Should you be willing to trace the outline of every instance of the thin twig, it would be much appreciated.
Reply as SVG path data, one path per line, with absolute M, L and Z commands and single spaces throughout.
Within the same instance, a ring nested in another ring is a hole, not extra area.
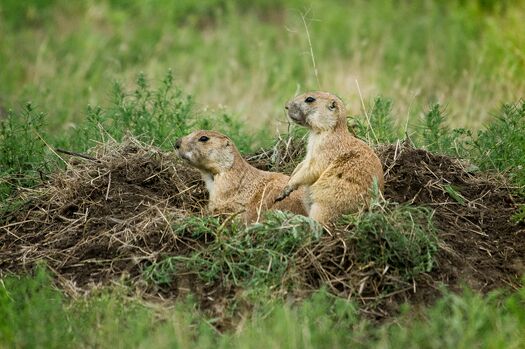
M 56 152 L 62 153 L 65 154 L 82 158 L 92 161 L 96 162 L 100 162 L 99 160 L 95 158 L 84 154 L 71 151 L 62 149 L 60 148 L 55 148 Z

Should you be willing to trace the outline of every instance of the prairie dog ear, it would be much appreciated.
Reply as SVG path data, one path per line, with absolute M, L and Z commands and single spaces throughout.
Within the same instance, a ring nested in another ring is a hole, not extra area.
M 328 109 L 332 111 L 336 109 L 337 109 L 337 101 L 334 99 L 333 99 L 329 102 L 328 107 Z

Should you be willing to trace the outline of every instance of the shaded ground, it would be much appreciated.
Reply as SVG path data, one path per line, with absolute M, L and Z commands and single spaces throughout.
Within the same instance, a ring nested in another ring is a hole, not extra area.
M 227 302 L 240 291 L 234 283 L 223 281 L 203 283 L 193 274 L 182 270 L 168 287 L 160 288 L 145 284 L 142 274 L 144 267 L 167 256 L 184 256 L 208 246 L 211 236 L 194 236 L 191 231 L 175 234 L 173 228 L 179 218 L 203 214 L 207 195 L 198 173 L 174 159 L 172 154 L 165 153 L 132 139 L 119 144 L 109 143 L 94 149 L 90 159 L 71 157 L 66 171 L 54 174 L 49 181 L 33 191 L 20 193 L 20 198 L 28 202 L 20 209 L 0 218 L 0 274 L 32 270 L 37 261 L 44 260 L 57 276 L 60 285 L 71 294 L 79 294 L 96 285 L 123 278 L 150 294 L 173 298 L 191 292 L 198 295 L 202 308 L 221 313 Z M 346 237 L 350 227 L 338 226 L 315 242 L 297 251 L 295 269 L 303 289 L 297 290 L 298 294 L 311 291 L 325 284 L 334 294 L 359 300 L 374 317 L 387 317 L 400 301 L 428 302 L 436 298 L 440 283 L 457 290 L 464 284 L 482 292 L 501 287 L 516 287 L 525 271 L 525 228 L 510 221 L 518 203 L 523 203 L 525 199 L 514 196 L 504 179 L 472 171 L 466 163 L 399 143 L 380 147 L 378 151 L 386 173 L 385 197 L 392 201 L 426 206 L 434 210 L 434 222 L 438 230 L 439 248 L 434 269 L 411 280 L 403 279 L 395 269 L 361 264 L 357 257 L 359 253 Z M 282 140 L 274 149 L 253 155 L 247 159 L 259 168 L 289 171 L 302 155 L 303 145 Z

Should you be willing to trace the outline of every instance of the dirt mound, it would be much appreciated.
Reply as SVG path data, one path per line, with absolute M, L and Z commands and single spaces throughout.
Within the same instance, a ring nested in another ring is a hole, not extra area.
M 7 217 L 0 228 L 0 270 L 4 272 L 8 270 L 17 271 L 30 267 L 44 259 L 54 271 L 71 282 L 70 288 L 84 287 L 88 284 L 109 280 L 123 273 L 138 274 L 141 260 L 155 260 L 158 256 L 174 250 L 179 244 L 170 233 L 170 220 L 192 214 L 200 214 L 206 205 L 207 195 L 197 171 L 173 161 L 170 154 L 165 154 L 152 147 L 147 147 L 131 138 L 121 144 L 109 143 L 94 149 L 91 159 L 72 158 L 65 172 L 56 173 L 48 184 L 25 194 L 20 198 L 30 201 L 24 208 Z
M 514 196 L 505 179 L 494 174 L 480 173 L 470 164 L 445 156 L 433 154 L 421 149 L 399 144 L 395 146 L 387 146 L 380 149 L 379 153 L 386 172 L 385 197 L 395 201 L 427 206 L 434 210 L 434 222 L 438 228 L 441 245 L 438 254 L 438 267 L 429 275 L 433 283 L 440 281 L 449 286 L 457 287 L 463 283 L 476 290 L 487 291 L 498 287 L 516 286 L 520 277 L 525 274 L 525 229 L 512 222 L 511 217 L 516 211 L 517 205 L 524 202 L 523 198 Z
M 30 270 L 39 260 L 45 260 L 67 290 L 74 294 L 88 289 L 94 284 L 106 283 L 125 275 L 134 282 L 143 283 L 142 274 L 144 267 L 166 256 L 185 256 L 209 244 L 209 236 L 174 233 L 173 224 L 180 218 L 203 214 L 207 195 L 198 173 L 167 154 L 128 138 L 121 144 L 113 143 L 103 144 L 93 150 L 89 158 L 71 158 L 65 171 L 54 174 L 49 182 L 20 196 L 28 202 L 19 210 L 0 218 L 0 273 Z M 456 289 L 464 282 L 474 289 L 484 291 L 499 287 L 518 285 L 520 276 L 525 272 L 525 231 L 509 220 L 517 205 L 525 200 L 514 196 L 504 180 L 472 171 L 468 165 L 457 160 L 398 143 L 377 149 L 386 171 L 385 197 L 393 201 L 425 206 L 434 210 L 434 222 L 438 229 L 439 245 L 437 264 L 430 273 L 420 274 L 416 280 L 400 280 L 395 272 L 384 267 L 360 264 L 354 259 L 359 253 L 346 237 L 348 227 L 339 226 L 316 242 L 298 251 L 296 267 L 301 269 L 305 287 L 313 289 L 325 283 L 334 293 L 345 297 L 356 296 L 364 302 L 386 299 L 395 302 L 397 298 L 425 301 L 436 294 L 437 285 L 441 282 Z M 184 290 L 201 295 L 203 307 L 216 307 L 221 301 L 235 296 L 237 290 L 231 283 L 199 283 L 194 276 L 182 272 L 162 294 L 174 297 Z M 274 148 L 247 157 L 258 168 L 289 171 L 301 159 L 304 149 L 301 143 L 281 139 Z M 375 315 L 382 316 L 389 314 L 385 307 Z M 211 293 L 215 300 L 210 303 Z

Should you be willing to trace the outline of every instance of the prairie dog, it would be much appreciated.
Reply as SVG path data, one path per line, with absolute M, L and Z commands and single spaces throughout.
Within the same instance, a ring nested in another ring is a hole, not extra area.
M 208 210 L 212 213 L 231 214 L 243 211 L 242 218 L 247 223 L 257 220 L 262 212 L 269 209 L 285 210 L 298 214 L 307 215 L 303 201 L 304 191 L 300 191 L 278 203 L 274 203 L 275 196 L 282 191 L 288 181 L 289 177 L 283 174 L 264 171 L 257 169 L 244 160 L 233 142 L 226 136 L 218 132 L 199 130 L 177 140 L 175 146 L 178 156 L 199 170 L 206 185 L 209 195 Z
M 276 200 L 281 200 L 286 197 L 300 186 L 306 186 L 307 208 L 310 217 L 324 224 L 332 222 L 342 214 L 356 212 L 368 205 L 370 198 L 370 192 L 375 178 L 381 191 L 384 185 L 384 177 L 381 162 L 372 149 L 364 142 L 356 138 L 349 132 L 346 119 L 346 109 L 342 101 L 335 95 L 325 92 L 310 92 L 298 96 L 287 103 L 285 108 L 289 117 L 293 122 L 306 127 L 310 130 L 305 158 L 294 170 L 286 187 Z

